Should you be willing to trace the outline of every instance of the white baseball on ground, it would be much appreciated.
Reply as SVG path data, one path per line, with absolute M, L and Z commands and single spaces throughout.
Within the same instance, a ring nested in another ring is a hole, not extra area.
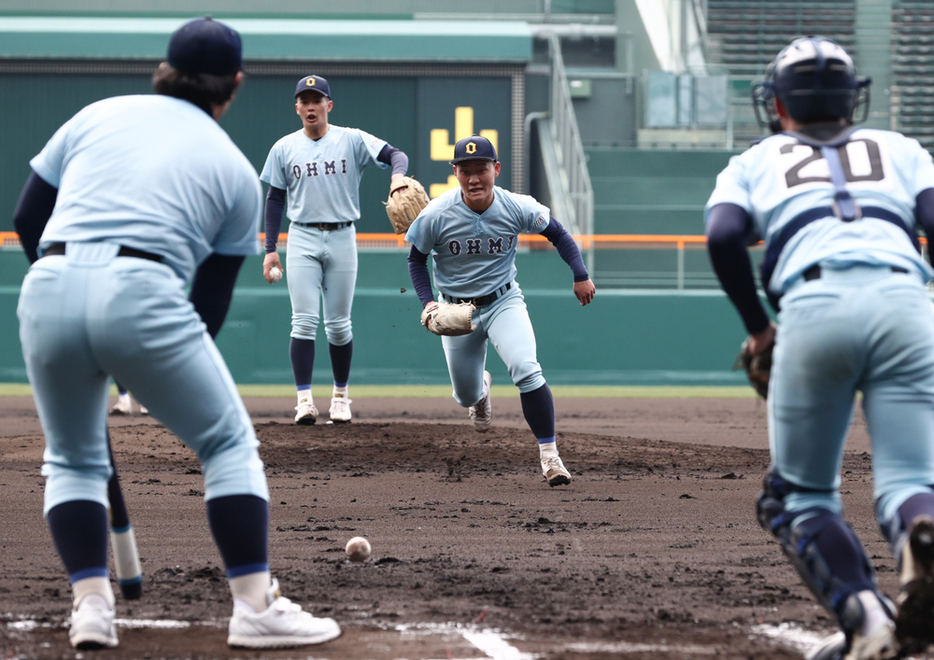
M 371 556 L 371 546 L 367 539 L 362 537 L 354 537 L 349 540 L 345 547 L 345 552 L 350 561 L 355 562 L 364 562 Z
M 278 267 L 274 266 L 269 270 L 269 277 L 273 283 L 280 281 L 282 277 L 282 271 Z

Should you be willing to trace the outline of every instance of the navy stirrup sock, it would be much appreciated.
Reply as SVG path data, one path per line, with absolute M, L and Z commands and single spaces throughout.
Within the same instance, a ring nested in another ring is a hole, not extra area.
M 108 516 L 106 507 L 97 502 L 80 500 L 61 503 L 48 511 L 47 520 L 53 541 L 72 583 L 90 577 L 107 577 L 108 573 L 107 551 L 108 535 Z
M 519 393 L 523 412 L 526 420 L 536 439 L 555 438 L 555 413 L 553 396 L 547 384 L 543 384 L 540 388 L 526 393 Z
M 315 341 L 295 338 L 291 338 L 290 343 L 290 358 L 295 385 L 299 388 L 303 386 L 311 387 L 315 354 Z
M 348 384 L 353 350 L 353 342 L 352 340 L 346 344 L 338 346 L 329 343 L 329 353 L 332 365 L 333 376 L 335 385 L 339 387 L 344 387 Z
M 206 503 L 208 520 L 213 535 L 225 565 L 228 578 L 269 570 L 267 548 L 269 515 L 267 502 L 262 498 L 251 495 L 235 495 L 212 499 Z

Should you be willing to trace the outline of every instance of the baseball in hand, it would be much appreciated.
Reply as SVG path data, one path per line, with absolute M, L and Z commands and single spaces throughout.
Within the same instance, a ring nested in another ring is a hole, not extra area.
M 274 266 L 269 270 L 269 275 L 271 282 L 275 283 L 280 281 L 282 277 L 282 271 L 278 267 Z
M 371 546 L 367 539 L 362 537 L 354 537 L 349 540 L 345 547 L 345 552 L 350 561 L 355 562 L 363 562 L 370 558 L 371 552 Z

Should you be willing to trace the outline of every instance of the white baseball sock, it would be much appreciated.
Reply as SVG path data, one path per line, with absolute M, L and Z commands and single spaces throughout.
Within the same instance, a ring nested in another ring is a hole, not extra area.
M 255 612 L 263 612 L 268 606 L 266 599 L 266 593 L 271 585 L 271 576 L 269 571 L 263 571 L 239 576 L 228 580 L 229 585 L 234 601 L 248 606 Z

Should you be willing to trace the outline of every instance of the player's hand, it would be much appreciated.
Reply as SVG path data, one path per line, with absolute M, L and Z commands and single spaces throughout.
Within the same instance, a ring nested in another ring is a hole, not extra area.
M 585 306 L 593 300 L 595 293 L 595 286 L 592 281 L 589 279 L 581 282 L 575 282 L 573 288 L 574 293 L 582 306 Z
M 273 283 L 273 280 L 270 274 L 270 270 L 274 267 L 279 268 L 279 270 L 284 272 L 284 268 L 282 266 L 278 252 L 270 252 L 265 255 L 263 263 L 263 273 L 264 277 L 268 283 Z
M 401 191 L 406 190 L 409 186 L 401 186 L 391 191 L 390 196 L 394 195 Z M 391 180 L 393 182 L 397 180 L 405 177 L 405 174 L 401 173 L 397 173 L 392 175 Z
M 758 333 L 749 336 L 748 340 L 748 347 L 750 355 L 758 355 L 764 352 L 775 344 L 775 339 L 777 327 L 774 322 L 770 322 L 766 329 Z

